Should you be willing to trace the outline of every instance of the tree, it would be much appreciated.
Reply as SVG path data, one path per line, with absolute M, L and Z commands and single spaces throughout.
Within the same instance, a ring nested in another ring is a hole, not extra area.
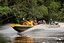
M 43 15 L 48 15 L 48 10 L 46 6 L 42 5 L 43 6 L 38 6 L 40 7 L 33 8 L 33 15 L 38 18 L 41 19 L 39 18 L 43 18 Z
M 0 13 L 4 15 L 4 14 L 8 14 L 11 10 L 9 7 L 5 6 L 0 6 Z
M 61 6 L 62 5 L 58 2 L 51 2 L 49 6 L 49 9 L 56 12 L 57 10 L 58 12 L 58 10 Z
M 14 15 L 16 16 L 16 20 L 19 21 L 19 18 L 32 19 L 33 18 L 34 19 L 34 18 L 37 18 L 40 19 L 40 18 L 44 18 L 50 20 L 51 18 L 55 20 L 59 20 L 60 19 L 60 14 L 63 15 L 63 13 L 64 11 L 63 11 L 64 7 L 63 7 L 63 0 L 2 0 L 0 1 L 0 5 L 1 7 L 0 7 L 0 10 L 2 10 L 2 11 L 0 11 L 1 15 L 4 14 L 7 15 L 8 12 L 10 14 L 12 13 Z M 63 16 L 61 16 L 62 18 Z M 57 18 L 55 18 L 56 16 Z M 5 8 L 3 9 L 3 8 Z M 63 12 L 61 13 L 61 12 Z M 11 10 L 10 10 L 11 9 Z M 11 12 L 10 11 L 11 11 Z M 9 12 L 10 12 L 10 13 Z M 59 13 L 60 13 L 60 14 Z M 63 18 L 62 19 L 63 19 Z
M 52 17 L 53 20 L 57 20 L 56 16 L 57 17 L 58 17 L 58 13 L 61 6 L 62 5 L 58 2 L 51 2 L 49 6 L 48 5 L 48 9 L 50 20 Z

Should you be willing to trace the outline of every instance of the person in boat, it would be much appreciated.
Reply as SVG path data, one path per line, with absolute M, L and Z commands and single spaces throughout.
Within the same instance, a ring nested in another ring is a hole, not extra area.
M 34 25 L 38 25 L 37 20 L 34 20 Z
M 25 20 L 27 21 L 23 22 L 23 25 L 32 26 L 34 26 L 34 22 L 31 20 Z
M 43 20 L 43 24 L 46 24 L 46 22 L 47 21 Z
M 37 22 L 39 23 L 37 24 L 43 24 L 42 20 L 41 20 Z

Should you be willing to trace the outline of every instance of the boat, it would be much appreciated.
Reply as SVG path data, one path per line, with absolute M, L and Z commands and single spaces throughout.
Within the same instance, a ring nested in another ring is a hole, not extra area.
M 23 25 L 19 24 L 10 24 L 10 26 L 14 29 L 19 32 L 22 32 L 34 26 Z

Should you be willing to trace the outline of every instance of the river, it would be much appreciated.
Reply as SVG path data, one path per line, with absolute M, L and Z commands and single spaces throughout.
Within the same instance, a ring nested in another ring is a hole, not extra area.
M 38 25 L 28 29 L 20 33 L 21 36 L 24 36 L 29 37 L 34 39 L 35 43 L 64 43 L 64 28 L 60 26 L 61 27 L 54 27 L 54 25 L 52 29 L 51 25 L 46 25 L 40 24 L 42 25 Z M 0 26 L 0 34 L 3 34 L 3 38 L 4 37 L 9 40 L 9 39 L 12 40 L 16 37 L 20 35 L 16 34 L 19 33 L 13 29 L 13 28 L 8 25 L 3 25 L 5 26 Z

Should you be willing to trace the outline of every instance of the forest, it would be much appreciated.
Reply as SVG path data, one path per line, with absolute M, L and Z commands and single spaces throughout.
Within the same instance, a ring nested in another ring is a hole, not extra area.
M 11 22 L 9 21 L 16 23 L 17 23 L 21 22 L 24 17 L 26 19 L 24 20 L 31 19 L 45 19 L 48 23 L 50 20 L 51 19 L 54 21 L 64 22 L 64 0 L 0 0 L 0 24 L 6 23 L 7 22 Z

